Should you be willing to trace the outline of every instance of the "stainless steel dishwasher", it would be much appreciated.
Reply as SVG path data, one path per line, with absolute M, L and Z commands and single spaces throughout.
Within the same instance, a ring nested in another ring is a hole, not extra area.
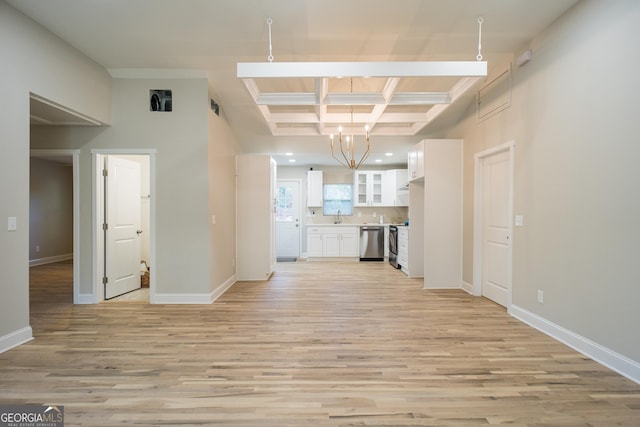
M 384 226 L 360 226 L 360 261 L 384 261 Z

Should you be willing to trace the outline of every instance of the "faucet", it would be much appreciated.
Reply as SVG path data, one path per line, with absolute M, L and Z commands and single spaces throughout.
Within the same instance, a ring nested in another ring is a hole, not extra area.
M 337 217 L 335 221 L 334 220 L 334 224 L 340 224 L 342 221 L 340 215 L 341 213 L 339 209 L 337 212 Z

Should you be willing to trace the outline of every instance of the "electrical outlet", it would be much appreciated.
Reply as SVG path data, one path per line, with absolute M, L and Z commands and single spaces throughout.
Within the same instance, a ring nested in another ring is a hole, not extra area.
M 543 302 L 544 304 L 544 292 L 542 290 L 538 290 L 537 293 L 537 302 L 542 304 Z
M 40 246 L 38 245 L 36 245 L 35 250 L 38 254 L 40 251 Z

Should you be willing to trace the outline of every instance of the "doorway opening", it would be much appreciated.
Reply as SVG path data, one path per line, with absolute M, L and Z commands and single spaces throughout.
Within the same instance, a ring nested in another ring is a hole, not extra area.
M 155 302 L 156 271 L 155 267 L 155 150 L 146 149 L 110 150 L 90 150 L 93 158 L 93 203 L 94 209 L 92 218 L 93 230 L 93 257 L 94 273 L 92 291 L 95 302 L 133 300 Z M 143 271 L 151 271 L 145 281 Z
M 65 275 L 72 274 L 73 304 L 87 303 L 81 296 L 79 285 L 80 267 L 80 230 L 79 149 L 34 149 L 29 152 L 31 158 L 30 183 L 30 246 L 29 263 L 30 267 L 35 266 L 59 264 L 58 268 L 66 271 Z M 54 269 L 42 269 L 40 276 L 45 275 Z
M 515 142 L 509 142 L 476 154 L 475 161 L 473 264 L 473 295 L 485 297 L 509 309 L 512 303 L 512 272 L 513 224 L 514 158 Z

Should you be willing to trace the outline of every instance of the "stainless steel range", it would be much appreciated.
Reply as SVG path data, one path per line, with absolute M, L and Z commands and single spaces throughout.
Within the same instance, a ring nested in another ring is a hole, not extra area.
M 400 268 L 397 261 L 398 251 L 398 230 L 397 226 L 391 225 L 389 228 L 389 262 L 395 269 Z

